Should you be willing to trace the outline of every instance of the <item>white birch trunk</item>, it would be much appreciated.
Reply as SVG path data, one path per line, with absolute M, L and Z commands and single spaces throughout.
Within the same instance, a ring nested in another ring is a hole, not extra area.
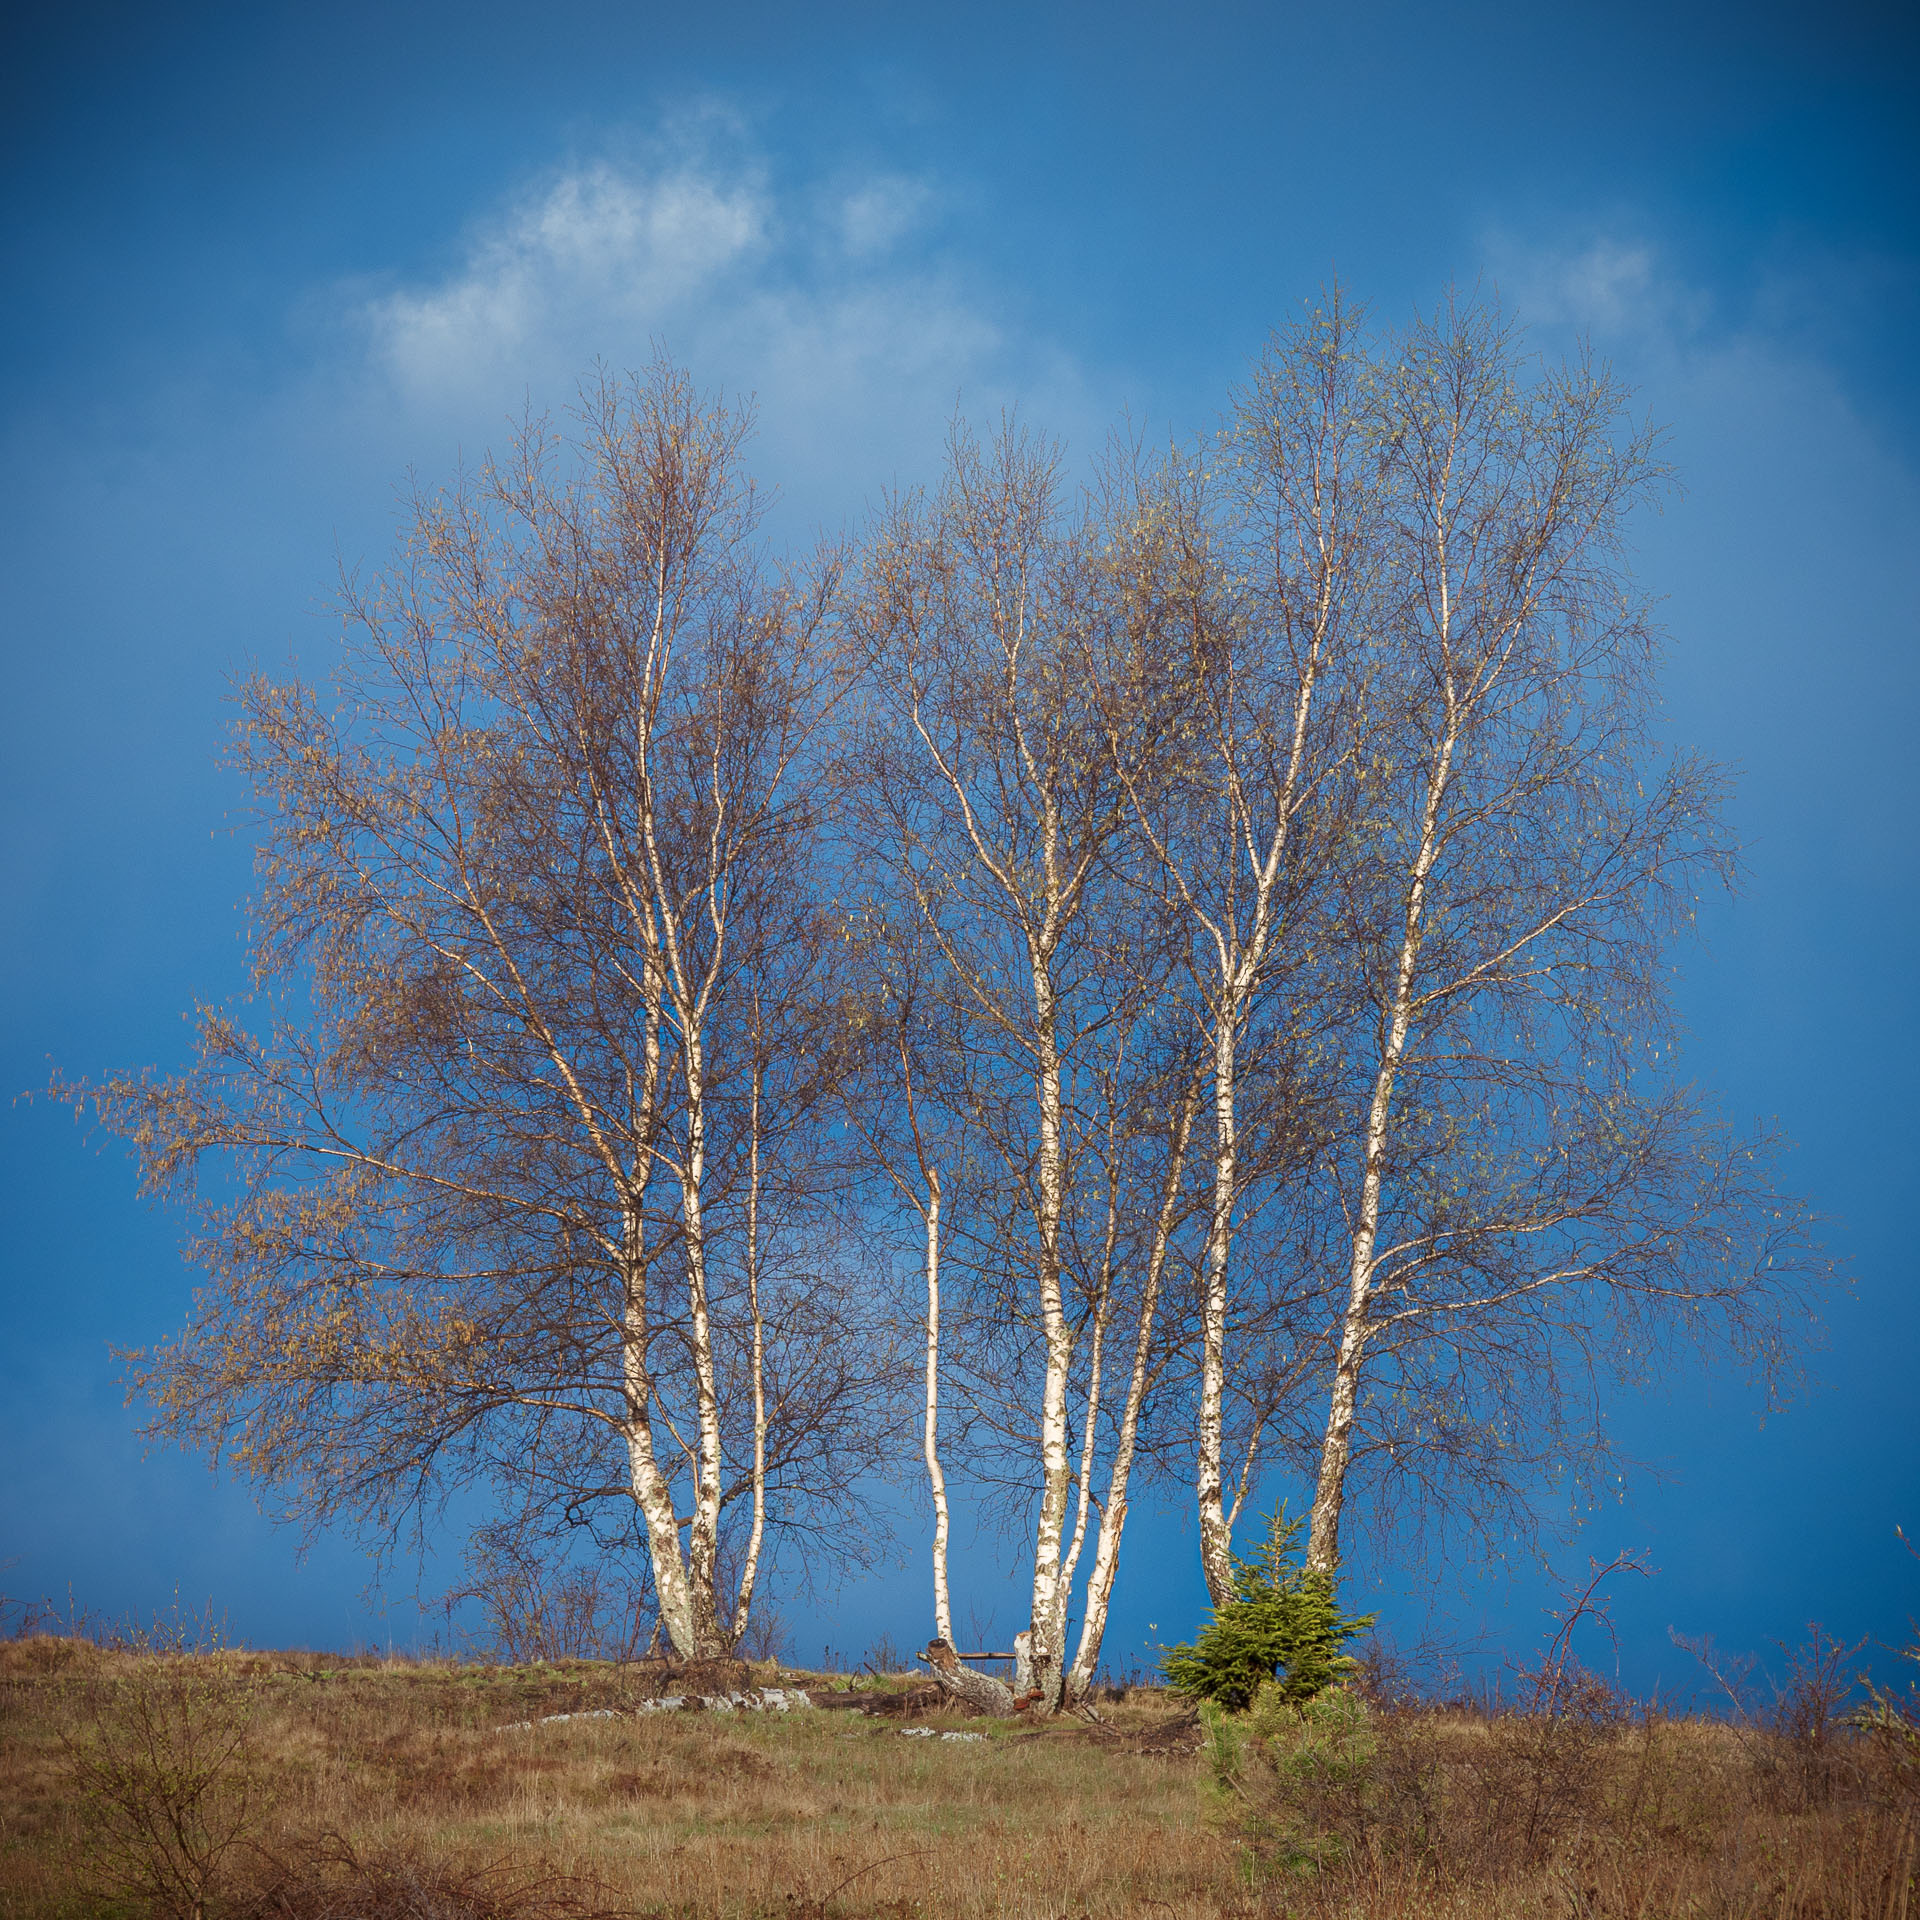
M 725 915 L 721 904 L 720 819 L 724 811 L 717 771 L 714 778 L 715 822 L 709 833 L 709 863 L 704 895 L 716 943 L 698 992 L 694 987 L 674 914 L 666 905 L 674 896 L 667 882 L 650 803 L 639 816 L 654 897 L 661 905 L 660 945 L 680 1037 L 687 1116 L 684 1158 L 679 1169 L 697 1422 L 693 1506 L 686 1554 L 694 1625 L 695 1658 L 716 1658 L 729 1651 L 717 1591 L 718 1540 L 724 1463 L 710 1307 L 708 1250 L 704 1202 L 706 1138 L 705 1015 L 725 944 Z
M 692 1590 L 682 1552 L 671 1481 L 658 1460 L 651 1424 L 654 1388 L 651 1374 L 644 1203 L 652 1175 L 652 1135 L 658 1119 L 661 1057 L 660 1028 L 664 985 L 656 955 L 645 960 L 645 1044 L 643 1073 L 631 1121 L 634 1137 L 633 1169 L 622 1211 L 623 1292 L 622 1357 L 629 1486 L 644 1519 L 659 1616 L 656 1631 L 663 1629 L 676 1655 L 691 1659 L 696 1643 Z
M 1031 1628 L 1031 1691 L 1037 1691 L 1046 1709 L 1059 1704 L 1067 1595 L 1062 1576 L 1062 1554 L 1072 1477 L 1067 1410 L 1073 1342 L 1062 1293 L 1059 1236 L 1064 1207 L 1063 1108 L 1060 1064 L 1054 1030 L 1055 1006 L 1048 960 L 1036 952 L 1033 968 L 1037 1019 L 1039 1146 L 1037 1175 L 1040 1210 L 1040 1291 L 1046 1356 L 1040 1421 L 1041 1499 L 1036 1531 Z
M 676 1655 L 691 1659 L 696 1643 L 692 1592 L 682 1557 L 671 1486 L 657 1459 L 651 1425 L 652 1382 L 648 1364 L 649 1338 L 643 1220 L 637 1204 L 628 1205 L 623 1222 L 625 1249 L 625 1293 L 622 1333 L 623 1376 L 626 1416 L 624 1430 L 632 1495 L 644 1518 L 660 1622 Z
M 746 1265 L 751 1326 L 751 1387 L 753 1402 L 753 1455 L 750 1532 L 744 1558 L 729 1641 L 736 1646 L 747 1630 L 764 1537 L 767 1427 L 764 1364 L 765 1341 L 759 1289 L 758 1230 L 761 1144 L 760 1106 L 762 1069 L 756 1060 L 750 1094 Z M 756 1016 L 756 1051 L 759 1045 Z
M 1128 1509 L 1130 1475 L 1136 1448 L 1138 1424 L 1149 1380 L 1152 1338 L 1195 1103 L 1191 1096 L 1183 1104 L 1176 1123 L 1168 1174 L 1142 1291 L 1133 1363 L 1123 1404 L 1086 1594 L 1080 1636 L 1065 1687 L 1066 1699 L 1079 1700 L 1089 1691 L 1098 1664 Z
M 685 1080 L 688 1108 L 686 1153 L 681 1182 L 685 1233 L 691 1355 L 694 1364 L 698 1433 L 695 1491 L 688 1557 L 693 1599 L 697 1658 L 715 1658 L 728 1651 L 720 1624 L 716 1586 L 723 1455 L 710 1310 L 703 1182 L 705 1166 L 704 1053 L 697 1026 L 683 1034 Z
M 1092 1499 L 1091 1492 L 1102 1387 L 1102 1367 L 1109 1295 L 1104 1291 L 1095 1311 L 1090 1344 L 1088 1386 L 1084 1404 L 1082 1449 L 1073 1535 L 1062 1564 L 1062 1590 L 1069 1598 L 1086 1538 Z
M 1218 1606 L 1232 1595 L 1231 1524 L 1223 1505 L 1223 1406 L 1229 1246 L 1236 1173 L 1236 1113 L 1235 1046 L 1238 1017 L 1236 993 L 1218 1017 L 1214 1041 L 1214 1095 L 1216 1138 L 1213 1195 L 1206 1256 L 1206 1288 L 1202 1313 L 1202 1357 L 1197 1488 L 1202 1567 L 1211 1600 Z
M 927 1199 L 923 1210 L 926 1235 L 927 1326 L 924 1451 L 934 1513 L 932 1556 L 933 1591 L 937 1637 L 950 1646 L 954 1644 L 947 1562 L 950 1522 L 946 1485 L 938 1448 L 940 1337 L 940 1260 L 941 1196 L 938 1172 L 930 1168 L 926 1169 Z

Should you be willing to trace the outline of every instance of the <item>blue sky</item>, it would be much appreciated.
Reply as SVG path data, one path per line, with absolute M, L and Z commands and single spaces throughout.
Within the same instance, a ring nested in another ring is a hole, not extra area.
M 1615 1415 L 1628 1444 L 1664 1471 L 1593 1514 L 1562 1564 L 1640 1546 L 1661 1571 L 1618 1598 L 1627 1678 L 1684 1680 L 1667 1627 L 1763 1652 L 1816 1616 L 1847 1637 L 1899 1638 L 1920 1584 L 1892 1529 L 1920 1533 L 1914 1190 L 1920 554 L 1920 209 L 1915 16 L 1895 7 L 776 6 L 40 7 L 14 19 L 4 73 L 0 418 L 6 700 L 0 702 L 0 1071 L 8 1091 L 182 1055 L 186 1007 L 238 989 L 249 850 L 243 795 L 218 766 L 226 674 L 250 661 L 324 671 L 335 560 L 384 555 L 405 470 L 435 479 L 501 436 L 523 404 L 560 406 L 593 358 L 634 365 L 660 339 L 705 382 L 760 396 L 759 467 L 780 485 L 782 534 L 850 521 L 883 486 L 930 473 L 948 414 L 1014 404 L 1085 451 L 1122 409 L 1154 432 L 1203 430 L 1267 328 L 1335 273 L 1392 319 L 1453 281 L 1496 287 L 1554 352 L 1584 329 L 1666 423 L 1687 493 L 1641 531 L 1640 568 L 1673 633 L 1667 734 L 1736 765 L 1748 876 L 1679 965 L 1694 1068 L 1738 1115 L 1777 1116 L 1800 1143 L 1789 1177 L 1827 1212 L 1855 1284 L 1830 1306 L 1818 1391 L 1762 1425 L 1737 1381 L 1686 1376 Z M 117 1612 L 211 1599 L 255 1642 L 381 1640 L 390 1622 L 361 1600 L 367 1563 L 345 1542 L 298 1545 L 198 1462 L 141 1449 L 108 1352 L 174 1328 L 190 1292 L 172 1221 L 137 1204 L 125 1160 L 38 1101 L 0 1108 L 0 1588 Z M 1130 1538 L 1110 1652 L 1187 1633 L 1200 1609 L 1192 1536 L 1176 1510 Z M 791 1611 L 798 1651 L 925 1635 L 920 1562 Z M 1540 1582 L 1525 1570 L 1443 1577 L 1449 1629 L 1524 1651 L 1538 1640 Z M 1358 1592 L 1410 1637 L 1425 1621 L 1425 1571 L 1389 1556 Z M 393 1631 L 413 1634 L 404 1575 L 391 1583 Z

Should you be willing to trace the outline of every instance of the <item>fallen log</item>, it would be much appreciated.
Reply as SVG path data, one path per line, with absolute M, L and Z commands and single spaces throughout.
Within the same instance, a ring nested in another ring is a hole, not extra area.
M 935 1637 L 920 1657 L 929 1667 L 932 1677 L 943 1693 L 973 1706 L 976 1711 L 995 1717 L 1009 1717 L 1017 1711 L 1016 1696 L 1006 1684 L 994 1677 L 964 1666 L 951 1644 L 941 1637 Z

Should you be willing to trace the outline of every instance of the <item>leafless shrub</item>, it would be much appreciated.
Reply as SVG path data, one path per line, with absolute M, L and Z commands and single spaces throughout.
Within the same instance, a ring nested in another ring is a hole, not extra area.
M 70 1588 L 63 1603 L 42 1594 L 37 1600 L 0 1594 L 0 1641 L 66 1641 L 102 1650 L 135 1654 L 180 1655 L 219 1652 L 232 1645 L 225 1615 L 216 1615 L 211 1598 L 199 1609 L 183 1608 L 177 1594 L 171 1607 L 142 1617 L 130 1614 L 115 1618 L 80 1603 Z
M 657 1638 L 656 1620 L 644 1582 L 620 1577 L 598 1563 L 553 1564 L 527 1539 L 508 1528 L 491 1527 L 477 1533 L 467 1556 L 469 1582 L 446 1597 L 448 1613 L 466 1602 L 478 1603 L 484 1623 L 479 1633 L 467 1635 L 470 1650 L 496 1662 L 517 1666 L 562 1659 L 634 1660 Z
M 0 1593 L 0 1639 L 17 1640 L 48 1636 L 57 1631 L 57 1623 L 45 1599 L 35 1600 Z
M 861 1670 L 876 1676 L 891 1676 L 914 1671 L 913 1660 L 897 1648 L 889 1634 L 882 1632 L 869 1647 L 861 1660 Z
M 787 1657 L 791 1644 L 791 1631 L 777 1607 L 763 1598 L 755 1608 L 735 1649 L 739 1657 L 751 1662 L 779 1662 Z
M 1628 1572 L 1647 1577 L 1652 1571 L 1638 1554 L 1624 1551 L 1605 1564 L 1589 1560 L 1589 1581 L 1577 1593 L 1565 1588 L 1562 1606 L 1550 1612 L 1556 1628 L 1536 1669 L 1517 1669 L 1519 1679 L 1529 1688 L 1532 1713 L 1545 1716 L 1610 1717 L 1618 1713 L 1621 1695 L 1574 1659 L 1572 1648 L 1574 1633 L 1585 1622 L 1598 1626 L 1618 1650 L 1608 1601 L 1601 1591 L 1605 1582 L 1615 1573 Z
M 1901 1795 L 1920 1803 L 1920 1687 L 1909 1685 L 1905 1690 L 1883 1689 L 1870 1679 L 1863 1679 L 1868 1703 L 1850 1717 L 1850 1724 L 1862 1734 L 1879 1766 Z M 1920 1644 L 1903 1649 L 1903 1658 L 1920 1661 Z
M 1866 1704 L 1849 1717 L 1849 1724 L 1866 1736 L 1878 1760 L 1902 1794 L 1920 1800 L 1920 1683 L 1910 1682 L 1904 1689 L 1880 1687 L 1870 1676 L 1862 1675 L 1860 1683 L 1867 1696 Z M 1909 1643 L 1898 1651 L 1903 1660 L 1920 1665 L 1920 1623 L 1910 1622 Z M 1895 1530 L 1910 1555 L 1920 1559 L 1901 1527 Z
M 256 1842 L 270 1808 L 272 1793 L 251 1737 L 255 1710 L 254 1694 L 210 1659 L 156 1656 L 93 1671 L 71 1683 L 69 1711 L 61 1739 L 81 1817 L 83 1844 L 93 1878 L 104 1893 L 135 1897 L 168 1920 L 202 1920 L 229 1886 L 236 1867 Z
M 1848 1665 L 1866 1642 L 1844 1645 L 1815 1622 L 1808 1625 L 1806 1641 L 1796 1648 L 1779 1643 L 1785 1666 L 1781 1677 L 1762 1690 L 1763 1671 L 1754 1657 L 1722 1655 L 1708 1636 L 1693 1640 L 1675 1633 L 1675 1643 L 1694 1656 L 1709 1674 L 1726 1706 L 1730 1729 L 1746 1751 L 1751 1788 L 1759 1803 L 1777 1811 L 1794 1812 L 1825 1806 L 1858 1775 L 1863 1759 L 1856 1723 L 1843 1711 L 1858 1685 Z
M 1466 1663 L 1469 1657 L 1484 1650 L 1479 1641 L 1427 1632 L 1406 1645 L 1376 1625 L 1353 1643 L 1358 1668 L 1352 1683 L 1377 1713 L 1462 1698 L 1466 1688 Z
M 1866 1642 L 1845 1645 L 1816 1623 L 1809 1623 L 1805 1642 L 1798 1647 L 1781 1646 L 1785 1670 L 1760 1721 L 1772 1737 L 1780 1786 L 1790 1807 L 1824 1806 L 1859 1762 L 1852 1731 L 1844 1723 L 1844 1709 L 1857 1688 L 1849 1666 Z
M 462 1862 L 428 1857 L 414 1851 L 361 1854 L 342 1836 L 330 1834 L 269 1863 L 265 1883 L 245 1904 L 246 1920 L 603 1920 L 611 1920 L 616 1910 L 606 1889 L 593 1882 L 554 1872 L 550 1866 L 525 1862 Z

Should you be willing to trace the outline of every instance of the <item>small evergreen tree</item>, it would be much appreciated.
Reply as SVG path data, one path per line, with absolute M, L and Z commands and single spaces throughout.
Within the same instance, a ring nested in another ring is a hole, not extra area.
M 1378 1616 L 1342 1616 L 1331 1576 L 1291 1564 L 1304 1520 L 1288 1518 L 1284 1505 L 1273 1515 L 1264 1545 L 1253 1560 L 1235 1560 L 1233 1597 L 1218 1606 L 1195 1642 L 1164 1649 L 1163 1672 L 1176 1691 L 1235 1713 L 1248 1708 L 1263 1682 L 1274 1681 L 1289 1703 L 1305 1703 L 1358 1665 L 1342 1648 Z

